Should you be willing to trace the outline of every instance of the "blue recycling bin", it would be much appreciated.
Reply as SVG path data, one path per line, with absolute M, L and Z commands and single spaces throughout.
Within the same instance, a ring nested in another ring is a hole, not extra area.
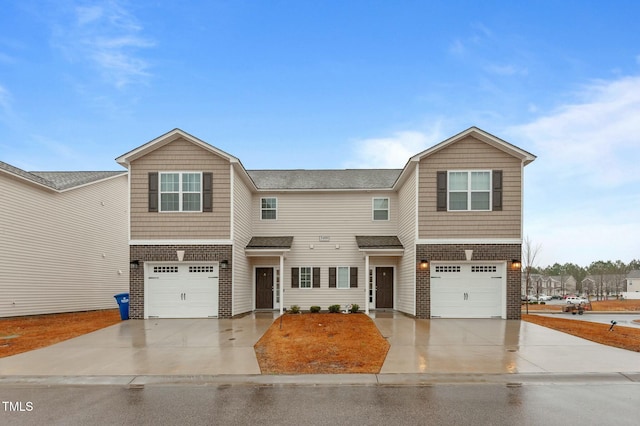
M 128 320 L 129 318 L 129 293 L 122 293 L 114 296 L 119 306 L 120 316 L 121 316 L 121 320 Z

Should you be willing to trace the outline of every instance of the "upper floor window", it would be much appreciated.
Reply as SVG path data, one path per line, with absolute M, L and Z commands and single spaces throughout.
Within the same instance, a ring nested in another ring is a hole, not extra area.
M 270 219 L 274 220 L 277 219 L 277 198 L 261 198 L 261 219 L 265 219 L 269 220 Z
M 486 211 L 491 210 L 491 171 L 450 171 L 448 175 L 448 206 L 450 211 L 466 211 L 470 210 L 479 211 Z
M 373 220 L 389 220 L 389 198 L 373 198 Z
M 202 211 L 202 174 L 198 172 L 172 172 L 168 173 L 162 172 L 159 174 L 160 182 L 159 188 L 160 206 L 160 212 L 198 212 Z

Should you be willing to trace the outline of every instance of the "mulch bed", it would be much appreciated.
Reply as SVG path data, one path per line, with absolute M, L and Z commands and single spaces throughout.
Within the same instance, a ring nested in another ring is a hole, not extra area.
M 254 347 L 262 374 L 328 374 L 351 373 L 379 373 L 390 346 L 380 333 L 371 318 L 363 314 L 316 313 L 286 314 L 275 321 Z
M 121 321 L 118 309 L 55 314 L 0 318 L 0 358 L 9 356 L 41 348 L 113 325 Z

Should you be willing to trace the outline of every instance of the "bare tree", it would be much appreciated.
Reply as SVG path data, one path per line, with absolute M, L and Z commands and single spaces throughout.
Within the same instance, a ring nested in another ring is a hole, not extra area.
M 525 296 L 528 296 L 531 285 L 531 272 L 533 268 L 535 268 L 536 259 L 541 249 L 541 244 L 534 245 L 528 236 L 524 240 L 522 248 L 523 252 L 523 256 L 522 260 L 525 273 Z M 528 308 L 529 304 L 527 300 L 526 307 L 526 312 L 528 315 Z

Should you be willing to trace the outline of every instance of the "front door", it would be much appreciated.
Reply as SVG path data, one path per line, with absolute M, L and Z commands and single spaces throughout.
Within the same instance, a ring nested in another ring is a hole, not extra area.
M 256 309 L 273 309 L 273 268 L 256 268 Z
M 376 308 L 393 308 L 393 267 L 376 267 Z

